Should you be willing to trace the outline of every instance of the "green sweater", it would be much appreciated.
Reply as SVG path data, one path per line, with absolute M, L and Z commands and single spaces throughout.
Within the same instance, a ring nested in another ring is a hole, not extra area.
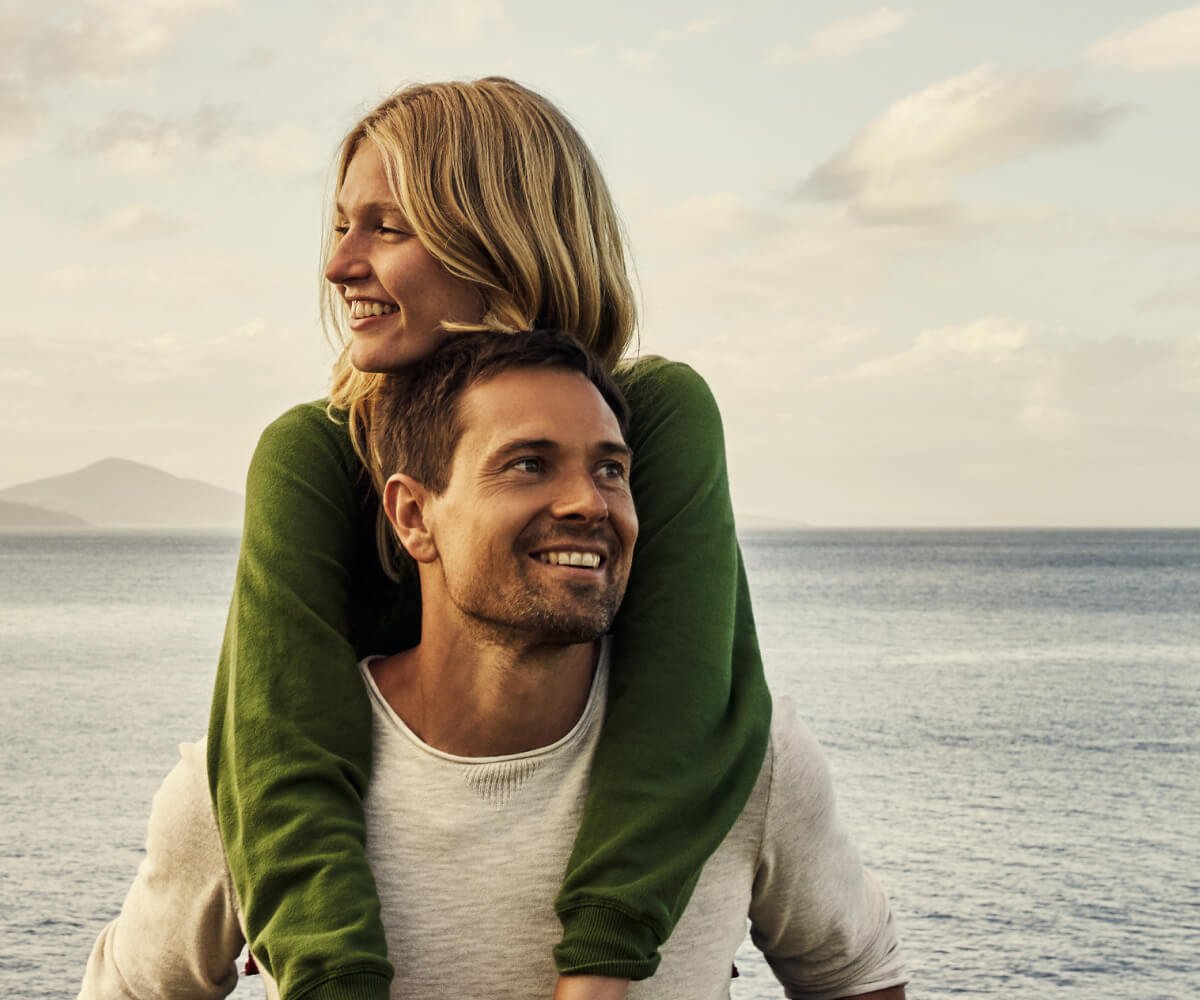
M 266 428 L 250 465 L 242 547 L 216 684 L 208 741 L 208 767 L 216 813 L 255 956 L 273 973 L 286 1000 L 383 1000 L 392 976 L 374 881 L 365 858 L 362 798 L 371 762 L 369 703 L 355 665 L 362 655 L 393 652 L 417 643 L 420 612 L 415 576 L 396 584 L 382 572 L 375 549 L 376 501 L 344 427 L 327 417 L 323 402 L 297 406 Z M 739 815 L 760 770 L 769 730 L 770 702 L 762 671 L 744 570 L 734 531 L 719 414 L 705 382 L 686 365 L 646 358 L 619 375 L 631 407 L 632 484 L 641 524 L 627 593 L 615 624 L 609 705 L 584 816 L 556 906 L 565 932 L 554 953 L 559 971 L 646 978 L 689 898 L 702 867 Z

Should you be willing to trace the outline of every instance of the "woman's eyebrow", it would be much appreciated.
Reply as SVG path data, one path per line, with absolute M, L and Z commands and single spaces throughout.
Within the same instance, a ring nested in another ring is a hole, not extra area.
M 354 210 L 363 214 L 378 214 L 397 213 L 403 216 L 403 212 L 398 203 L 394 201 L 372 201 L 353 205 Z M 334 205 L 335 214 L 344 216 L 348 213 L 340 202 Z

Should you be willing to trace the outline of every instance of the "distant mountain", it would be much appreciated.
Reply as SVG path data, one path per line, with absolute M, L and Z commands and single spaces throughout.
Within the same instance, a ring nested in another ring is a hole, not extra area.
M 71 473 L 13 486 L 0 491 L 0 501 L 37 506 L 47 511 L 76 517 L 97 526 L 196 527 L 241 526 L 243 498 L 237 493 L 195 480 L 180 478 L 150 466 L 119 458 L 107 458 Z
M 0 528 L 21 527 L 85 527 L 88 523 L 79 517 L 28 504 L 5 502 L 0 501 Z

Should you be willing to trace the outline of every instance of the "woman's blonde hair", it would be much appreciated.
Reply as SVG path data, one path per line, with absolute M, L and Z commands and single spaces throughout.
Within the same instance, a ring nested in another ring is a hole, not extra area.
M 475 81 L 417 84 L 400 89 L 363 118 L 343 139 L 337 164 L 335 203 L 352 157 L 362 141 L 372 142 L 382 156 L 390 188 L 419 241 L 449 272 L 476 285 L 485 304 L 479 323 L 445 325 L 450 331 L 487 330 L 501 332 L 545 328 L 571 332 L 612 368 L 629 347 L 636 323 L 635 299 L 628 273 L 620 223 L 597 162 L 568 118 L 546 98 L 506 78 L 491 77 Z M 369 453 L 370 400 L 387 375 L 357 371 L 350 363 L 343 305 L 335 285 L 325 284 L 322 316 L 328 335 L 343 347 L 333 369 L 330 405 L 348 414 L 354 446 L 379 486 L 380 473 Z M 336 238 L 330 225 L 326 243 L 331 251 Z

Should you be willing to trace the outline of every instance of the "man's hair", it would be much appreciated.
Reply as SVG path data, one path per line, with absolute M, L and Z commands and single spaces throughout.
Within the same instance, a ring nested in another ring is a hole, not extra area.
M 436 495 L 445 492 L 455 451 L 462 435 L 460 399 L 469 388 L 511 370 L 542 369 L 573 371 L 587 377 L 613 412 L 623 436 L 628 438 L 629 410 L 626 400 L 602 361 L 569 334 L 543 330 L 508 334 L 477 332 L 449 334 L 431 354 L 398 374 L 390 376 L 372 401 L 370 445 L 374 467 L 380 470 L 380 493 L 387 477 L 399 471 L 411 476 Z

